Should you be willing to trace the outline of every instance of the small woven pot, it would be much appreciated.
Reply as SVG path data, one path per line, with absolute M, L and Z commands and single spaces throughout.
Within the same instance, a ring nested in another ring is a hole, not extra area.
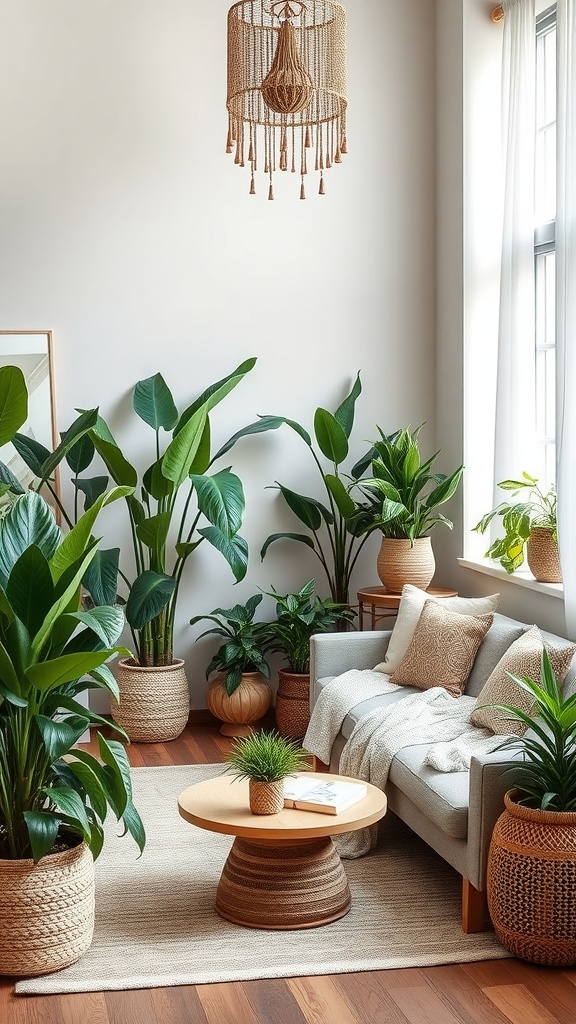
M 145 667 L 135 664 L 132 659 L 121 659 L 116 665 L 116 676 L 120 690 L 120 702 L 112 701 L 112 717 L 127 733 L 131 740 L 141 742 L 161 742 L 174 739 L 180 735 L 188 721 L 190 705 L 189 689 L 182 659 L 176 660 L 172 665 Z
M 515 802 L 516 791 L 509 791 L 504 797 L 505 809 L 496 823 L 490 844 L 487 879 L 488 906 L 497 938 L 513 954 L 534 963 L 551 966 L 571 966 L 576 964 L 576 915 L 574 907 L 574 894 L 576 890 L 576 812 L 555 812 L 528 808 Z
M 562 576 L 560 566 L 558 543 L 552 530 L 542 527 L 532 527 L 527 543 L 527 559 L 528 565 L 535 579 L 540 582 L 547 582 L 558 583 L 562 582 Z
M 284 781 L 280 780 L 271 782 L 265 782 L 249 779 L 249 806 L 253 814 L 262 815 L 276 814 L 283 808 L 284 800 Z
M 309 689 L 310 678 L 309 673 L 303 674 L 278 670 L 278 687 L 276 697 L 275 712 L 277 731 L 286 738 L 300 739 L 304 737 L 310 720 Z
M 19 860 L 0 860 L 0 975 L 43 975 L 63 968 L 77 961 L 90 948 L 94 927 L 94 861 L 85 842 L 73 848 L 46 856 L 36 865 L 31 859 Z
M 224 723 L 220 730 L 223 735 L 232 736 L 248 736 L 253 730 L 253 726 L 267 713 L 272 701 L 272 692 L 264 675 L 259 672 L 242 673 L 242 681 L 231 696 L 227 694 L 224 683 L 224 673 L 218 673 L 211 682 L 206 693 L 206 700 L 208 708 L 214 716 Z
M 399 539 L 383 537 L 377 560 L 377 572 L 382 583 L 390 593 L 401 593 L 404 584 L 410 584 L 423 590 L 427 589 L 430 584 L 435 572 L 435 560 L 430 537 L 416 538 L 412 546 L 408 539 Z

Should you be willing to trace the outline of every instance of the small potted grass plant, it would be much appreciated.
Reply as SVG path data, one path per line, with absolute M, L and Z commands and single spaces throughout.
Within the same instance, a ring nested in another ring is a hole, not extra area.
M 225 763 L 236 779 L 249 779 L 249 807 L 254 814 L 277 814 L 283 807 L 284 795 L 284 779 L 305 767 L 307 760 L 307 755 L 295 741 L 284 738 L 276 731 L 260 730 L 247 737 L 237 737 L 225 758 Z

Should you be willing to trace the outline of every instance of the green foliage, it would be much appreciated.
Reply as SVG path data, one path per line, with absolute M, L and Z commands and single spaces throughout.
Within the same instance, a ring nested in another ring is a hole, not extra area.
M 267 651 L 284 655 L 290 671 L 297 673 L 308 673 L 310 664 L 310 638 L 313 634 L 330 630 L 339 624 L 352 621 L 355 612 L 349 605 L 313 597 L 317 581 L 311 579 L 295 594 L 279 595 L 274 588 L 267 594 L 276 600 L 276 620 L 269 623 L 266 630 Z
M 143 825 L 133 804 L 129 765 L 124 744 L 97 733 L 100 759 L 75 746 L 88 726 L 108 722 L 82 705 L 77 696 L 91 689 L 103 688 L 118 696 L 117 686 L 107 663 L 117 656 L 131 653 L 117 643 L 125 623 L 121 608 L 102 606 L 85 612 L 81 608 L 81 580 L 97 553 L 97 542 L 91 534 L 98 509 L 125 495 L 125 489 L 117 488 L 99 499 L 98 507 L 85 512 L 71 532 L 63 537 L 45 500 L 33 490 L 17 498 L 0 524 L 0 858 L 17 859 L 32 857 L 36 862 L 51 851 L 58 841 L 72 836 L 86 841 L 96 859 L 101 850 L 104 836 L 102 825 L 110 809 L 142 851 L 146 840 Z M 122 738 L 126 738 L 120 727 L 112 726 Z
M 210 634 L 222 636 L 226 639 L 212 658 L 206 670 L 206 678 L 212 671 L 225 672 L 224 683 L 227 693 L 230 697 L 241 683 L 242 673 L 247 672 L 260 671 L 269 679 L 271 674 L 270 667 L 264 656 L 266 650 L 267 624 L 253 621 L 256 609 L 262 600 L 262 594 L 249 597 L 245 605 L 238 604 L 230 609 L 215 608 L 210 614 L 194 616 L 190 621 L 191 626 L 203 620 L 212 620 L 217 626 L 205 631 L 197 639 Z
M 520 737 L 509 737 L 500 747 L 522 751 L 523 760 L 509 769 L 515 784 L 521 793 L 520 803 L 530 807 L 558 811 L 576 811 L 576 694 L 563 698 L 560 686 L 552 669 L 548 654 L 544 647 L 542 657 L 541 683 L 526 677 L 511 676 L 519 686 L 528 692 L 535 699 L 530 714 L 510 705 L 488 705 L 506 712 L 507 716 L 520 721 L 531 730 Z
M 386 436 L 379 426 L 380 439 L 374 442 L 370 464 L 373 475 L 358 479 L 357 483 L 368 501 L 360 506 L 354 518 L 357 529 L 368 534 L 379 529 L 384 537 L 414 540 L 424 536 L 437 524 L 441 523 L 452 529 L 452 522 L 437 511 L 438 507 L 448 501 L 457 490 L 463 471 L 462 465 L 448 476 L 432 470 L 439 451 L 422 463 L 419 445 L 421 425 L 412 432 L 408 427 Z
M 296 742 L 284 738 L 274 731 L 259 730 L 247 737 L 235 739 L 224 760 L 228 770 L 238 779 L 246 778 L 262 782 L 271 782 L 278 781 L 306 767 L 307 755 Z
M 484 555 L 495 560 L 510 574 L 520 567 L 524 561 L 526 543 L 533 527 L 540 527 L 551 530 L 557 538 L 557 498 L 553 486 L 546 493 L 539 487 L 538 480 L 524 471 L 521 480 L 504 480 L 497 485 L 502 489 L 510 492 L 513 498 L 523 494 L 524 500 L 515 502 L 503 501 L 484 516 L 472 529 L 483 535 L 496 517 L 501 517 L 504 536 L 495 540 Z
M 276 481 L 276 486 L 290 510 L 305 528 L 307 533 L 282 532 L 269 535 L 262 546 L 260 558 L 264 558 L 271 544 L 284 540 L 296 541 L 309 547 L 319 559 L 327 579 L 332 599 L 339 603 L 348 603 L 351 575 L 361 549 L 367 538 L 360 536 L 356 521 L 357 506 L 351 495 L 357 479 L 368 463 L 369 455 L 364 456 L 346 475 L 341 468 L 349 453 L 349 441 L 354 422 L 355 403 L 362 390 L 359 373 L 350 392 L 334 413 L 319 407 L 314 414 L 314 440 L 319 451 L 314 447 L 310 434 L 298 423 L 287 418 L 275 416 L 261 417 L 260 423 L 274 429 L 285 423 L 304 441 L 318 471 L 323 492 L 322 500 L 301 494 Z M 328 467 L 324 466 L 321 457 L 328 461 Z

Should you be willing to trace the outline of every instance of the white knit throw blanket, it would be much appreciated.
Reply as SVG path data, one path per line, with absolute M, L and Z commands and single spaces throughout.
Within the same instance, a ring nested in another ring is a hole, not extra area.
M 313 709 L 307 731 L 303 740 L 303 748 L 315 755 L 324 763 L 329 764 L 333 744 L 345 718 L 351 709 L 369 698 L 400 689 L 396 685 L 391 683 L 388 676 L 381 672 L 353 669 L 336 676 L 323 688 Z

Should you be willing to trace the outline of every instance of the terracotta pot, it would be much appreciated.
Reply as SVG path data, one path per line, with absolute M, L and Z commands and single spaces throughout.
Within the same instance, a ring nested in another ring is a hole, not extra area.
M 282 810 L 284 802 L 284 784 L 283 780 L 268 782 L 258 781 L 250 778 L 249 783 L 249 806 L 253 814 L 265 815 L 268 814 L 275 814 Z
M 488 906 L 498 940 L 513 954 L 535 963 L 551 966 L 573 966 L 576 962 L 576 915 L 574 911 L 574 893 L 576 889 L 576 812 L 545 811 L 528 808 L 516 802 L 518 792 L 511 790 L 504 796 L 505 808 L 494 828 L 489 851 L 487 882 Z
M 530 570 L 537 581 L 559 583 L 563 581 L 560 567 L 558 543 L 552 530 L 544 527 L 532 527 L 527 543 L 527 561 Z
M 189 689 L 182 659 L 177 659 L 172 665 L 145 667 L 135 664 L 132 659 L 121 659 L 116 663 L 115 672 L 120 690 L 120 702 L 112 701 L 112 717 L 127 733 L 130 739 L 139 742 L 161 742 L 174 739 L 180 735 L 188 721 L 190 705 Z
M 435 569 L 435 561 L 430 537 L 417 538 L 412 545 L 409 540 L 383 537 L 381 543 L 377 561 L 377 569 L 379 577 L 382 583 L 390 593 L 401 593 L 404 585 L 410 584 L 423 590 L 428 588 L 434 575 Z
M 0 975 L 43 975 L 61 969 L 77 961 L 90 948 L 94 927 L 94 861 L 85 842 L 73 848 L 45 856 L 36 865 L 31 859 L 19 860 L 0 860 Z
M 280 669 L 278 673 L 278 687 L 276 696 L 275 711 L 276 723 L 279 734 L 287 738 L 302 739 L 306 732 L 310 717 L 310 703 L 309 690 L 310 678 L 309 673 L 302 674 Z
M 232 736 L 247 736 L 253 731 L 253 727 L 269 710 L 272 700 L 272 691 L 264 675 L 259 672 L 247 672 L 242 674 L 242 682 L 230 697 L 227 693 L 224 684 L 224 673 L 218 673 L 211 682 L 206 693 L 207 706 L 214 716 L 224 723 L 220 730 L 223 735 Z

